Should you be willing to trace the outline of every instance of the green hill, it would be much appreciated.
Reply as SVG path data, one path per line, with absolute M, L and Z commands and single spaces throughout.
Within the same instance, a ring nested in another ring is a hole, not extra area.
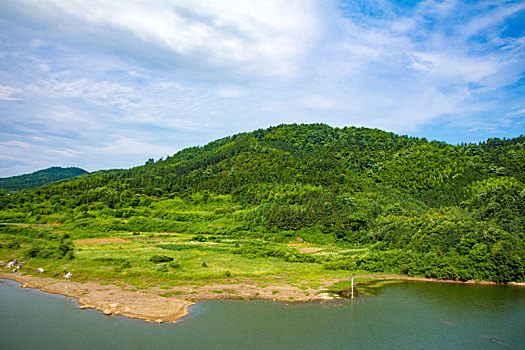
M 217 237 L 241 237 L 278 243 L 303 242 L 366 250 L 366 254 L 350 256 L 328 254 L 318 259 L 326 269 L 359 269 L 369 271 L 387 271 L 447 279 L 465 280 L 520 281 L 525 278 L 525 171 L 525 136 L 509 139 L 491 139 L 479 144 L 454 145 L 364 128 L 335 128 L 320 124 L 307 125 L 284 125 L 223 138 L 203 146 L 185 149 L 165 159 L 150 160 L 144 165 L 130 169 L 98 172 L 62 183 L 43 187 L 2 198 L 0 205 L 0 220 L 4 222 L 58 222 L 77 237 L 96 237 L 108 232 L 182 232 L 192 234 L 211 234 Z M 258 248 L 243 247 L 246 254 L 269 254 Z
M 52 167 L 41 170 L 28 174 L 4 178 L 0 178 L 0 188 L 14 190 L 28 189 L 38 187 L 49 183 L 74 177 L 88 173 L 85 170 L 74 167 L 63 168 L 59 167 Z

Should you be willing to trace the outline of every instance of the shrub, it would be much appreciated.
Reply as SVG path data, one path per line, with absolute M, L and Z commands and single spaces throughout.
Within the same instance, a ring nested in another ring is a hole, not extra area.
M 55 258 L 60 259 L 65 258 L 70 260 L 74 258 L 73 249 L 72 245 L 67 243 L 63 243 L 59 245 L 50 244 L 40 245 L 35 245 L 30 247 L 24 251 L 24 255 L 29 258 L 36 258 L 34 257 L 43 258 Z
M 14 241 L 9 242 L 5 244 L 5 247 L 9 249 L 13 249 L 20 248 L 20 243 L 18 241 L 14 240 Z
M 196 235 L 194 236 L 193 236 L 191 240 L 193 241 L 202 242 L 206 242 L 207 240 L 205 236 L 201 235 Z
M 169 266 L 170 267 L 175 269 L 179 269 L 181 266 L 180 262 L 176 261 L 172 261 L 168 264 Z
M 234 251 L 233 253 L 242 255 L 249 258 L 266 257 L 271 257 L 280 258 L 287 262 L 306 262 L 310 263 L 319 262 L 320 258 L 309 254 L 301 253 L 296 249 L 275 245 L 271 245 L 266 243 L 253 242 L 242 245 L 242 247 Z
M 160 264 L 157 268 L 157 271 L 162 272 L 168 272 L 168 266 L 164 263 Z
M 41 252 L 42 248 L 41 246 L 34 246 L 25 250 L 24 255 L 28 257 L 28 258 L 32 258 L 37 257 L 40 252 Z
M 173 258 L 163 255 L 154 255 L 148 260 L 154 263 L 164 263 L 173 261 Z
M 330 270 L 356 270 L 357 266 L 356 262 L 349 258 L 345 259 L 341 259 L 329 261 L 328 262 L 324 264 L 324 268 Z

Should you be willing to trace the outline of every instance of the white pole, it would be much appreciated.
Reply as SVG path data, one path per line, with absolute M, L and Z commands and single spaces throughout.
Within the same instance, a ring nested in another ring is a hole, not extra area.
M 72 277 L 72 274 L 69 272 L 68 272 L 64 275 L 65 281 L 65 288 L 67 294 L 67 280 Z
M 351 281 L 351 299 L 355 298 L 354 297 L 354 274 L 352 274 Z

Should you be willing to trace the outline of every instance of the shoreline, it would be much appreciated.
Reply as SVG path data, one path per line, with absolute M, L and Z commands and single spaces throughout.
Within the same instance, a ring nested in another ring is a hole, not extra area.
M 332 282 L 326 282 L 316 289 L 311 288 L 301 289 L 295 286 L 285 284 L 279 285 L 263 285 L 252 282 L 213 284 L 201 286 L 164 286 L 159 285 L 145 289 L 137 290 L 134 286 L 125 284 L 118 281 L 103 281 L 91 280 L 78 282 L 73 280 L 67 280 L 67 290 L 65 280 L 48 277 L 30 275 L 19 272 L 10 272 L 0 271 L 0 278 L 20 283 L 22 288 L 38 289 L 44 292 L 61 295 L 78 300 L 77 309 L 92 309 L 103 312 L 106 316 L 123 316 L 143 320 L 147 322 L 153 321 L 158 323 L 169 322 L 175 323 L 179 319 L 187 315 L 189 306 L 194 305 L 197 301 L 225 299 L 248 300 L 267 300 L 289 302 L 320 301 L 332 299 L 326 292 L 326 288 Z
M 264 286 L 249 282 L 226 284 L 212 284 L 198 287 L 190 286 L 175 286 L 171 287 L 161 286 L 153 287 L 143 290 L 138 290 L 133 286 L 114 281 L 99 281 L 93 280 L 78 282 L 70 279 L 67 283 L 61 279 L 24 274 L 20 272 L 15 273 L 0 271 L 0 278 L 20 283 L 22 288 L 38 289 L 44 292 L 61 295 L 72 298 L 77 299 L 77 309 L 93 309 L 101 312 L 108 316 L 122 316 L 143 320 L 147 322 L 153 321 L 158 323 L 169 322 L 174 323 L 179 319 L 188 315 L 188 308 L 198 301 L 224 299 L 257 300 L 268 300 L 288 302 L 322 301 L 335 299 L 326 292 L 328 287 L 339 281 L 349 280 L 351 278 L 335 279 L 324 283 L 317 288 L 300 289 L 295 286 L 285 284 Z M 355 276 L 356 280 L 366 278 L 372 281 L 390 280 L 472 284 L 495 285 L 500 283 L 484 281 L 469 281 L 463 282 L 451 280 L 441 280 L 419 277 L 389 274 Z M 524 282 L 511 282 L 506 285 L 525 286 Z M 356 286 L 364 282 L 357 281 Z
M 53 278 L 24 275 L 19 272 L 15 273 L 8 273 L 0 272 L 0 278 L 17 282 L 23 288 L 37 289 L 47 293 L 60 295 L 76 299 L 78 304 L 75 308 L 82 309 L 93 309 L 101 312 L 108 316 L 124 316 L 129 318 L 140 319 L 148 322 L 153 321 L 158 323 L 167 322 L 174 322 L 188 314 L 188 307 L 195 303 L 188 301 L 162 297 L 151 293 L 133 292 L 107 282 L 92 281 L 82 282 L 68 281 L 66 290 L 65 281 Z
M 354 278 L 368 278 L 380 280 L 390 280 L 413 281 L 418 281 L 440 283 L 446 283 L 469 284 L 492 285 L 502 285 L 521 286 L 525 286 L 525 282 L 515 282 L 501 283 L 490 281 L 483 281 L 469 280 L 465 281 L 453 280 L 447 279 L 443 280 L 432 278 L 402 275 L 390 274 L 378 274 L 374 275 L 358 275 Z M 349 280 L 349 278 L 346 278 L 342 280 Z

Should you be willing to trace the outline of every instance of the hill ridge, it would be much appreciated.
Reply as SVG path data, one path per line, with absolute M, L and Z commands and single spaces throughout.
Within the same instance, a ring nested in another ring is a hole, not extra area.
M 17 190 L 33 188 L 57 181 L 67 179 L 88 173 L 87 171 L 77 167 L 61 167 L 55 166 L 25 174 L 2 178 L 0 178 L 0 188 L 12 190 Z

